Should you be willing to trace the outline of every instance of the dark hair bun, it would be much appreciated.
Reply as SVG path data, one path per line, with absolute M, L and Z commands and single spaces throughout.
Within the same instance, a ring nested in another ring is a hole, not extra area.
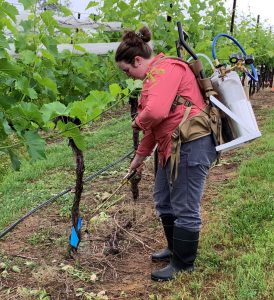
M 143 43 L 146 43 L 150 41 L 151 39 L 151 34 L 148 28 L 144 26 L 136 33 L 134 32 L 136 31 L 129 30 L 124 32 L 123 38 L 122 40 L 128 44 L 130 46 L 139 46 Z
M 143 41 L 147 43 L 148 42 L 151 40 L 151 33 L 149 29 L 147 29 L 149 28 L 145 26 L 143 27 L 139 30 L 140 36 Z

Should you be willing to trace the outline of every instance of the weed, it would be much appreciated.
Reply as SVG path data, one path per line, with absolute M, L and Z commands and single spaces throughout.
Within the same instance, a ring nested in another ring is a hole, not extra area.
M 66 265 L 62 263 L 60 266 L 62 271 L 63 271 L 71 275 L 72 277 L 80 279 L 81 281 L 90 282 L 95 282 L 97 279 L 97 277 L 95 273 L 89 273 L 73 267 L 74 266 L 68 265 Z
M 17 290 L 17 294 L 25 299 L 30 299 L 43 300 L 51 300 L 50 296 L 49 295 L 46 291 L 45 289 L 33 289 L 25 287 L 19 287 Z
M 47 242 L 51 241 L 52 237 L 52 233 L 51 229 L 47 229 L 49 228 L 45 229 L 42 229 L 38 232 L 36 232 L 29 237 L 28 238 L 27 240 L 29 244 L 33 245 L 33 246 L 46 243 Z
M 59 209 L 59 213 L 61 217 L 68 218 L 71 216 L 71 209 L 73 201 L 74 195 L 75 194 L 66 194 L 60 199 L 59 204 L 58 202 L 60 208 Z
M 107 300 L 109 299 L 105 291 L 101 291 L 98 293 L 91 292 L 87 292 L 82 288 L 78 288 L 76 291 L 76 297 L 82 297 L 83 299 L 90 300 Z
M 67 247 L 68 239 L 68 237 L 64 235 L 65 236 L 61 236 L 61 237 L 55 239 L 54 241 L 55 245 L 60 247 L 65 248 Z

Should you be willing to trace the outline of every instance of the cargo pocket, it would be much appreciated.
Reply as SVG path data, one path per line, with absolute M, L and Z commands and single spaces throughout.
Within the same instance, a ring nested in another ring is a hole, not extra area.
M 188 166 L 194 166 L 201 165 L 206 167 L 209 168 L 216 159 L 217 158 L 217 154 L 214 143 L 213 144 L 213 139 L 211 135 L 206 136 L 193 141 L 186 143 L 181 146 L 181 156 L 185 154 L 188 154 Z

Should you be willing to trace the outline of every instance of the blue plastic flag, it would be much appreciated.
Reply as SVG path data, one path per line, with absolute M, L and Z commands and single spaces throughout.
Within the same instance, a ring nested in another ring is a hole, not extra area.
M 74 227 L 73 225 L 72 228 L 70 238 L 70 245 L 76 249 L 77 249 L 77 248 L 79 244 L 80 240 Z M 80 216 L 78 219 L 77 226 L 77 227 L 78 232 L 81 228 L 82 223 L 82 219 Z

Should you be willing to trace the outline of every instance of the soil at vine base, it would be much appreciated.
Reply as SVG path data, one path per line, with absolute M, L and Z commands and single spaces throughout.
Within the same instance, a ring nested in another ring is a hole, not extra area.
M 77 255 L 72 259 L 67 256 L 67 240 L 70 233 L 70 219 L 60 217 L 58 203 L 38 212 L 22 223 L 4 239 L 0 241 L 1 250 L 5 261 L 9 261 L 8 273 L 3 277 L 3 268 L 0 272 L 0 299 L 38 299 L 30 294 L 24 295 L 22 288 L 33 289 L 45 289 L 52 299 L 85 299 L 84 292 L 88 293 L 93 292 L 97 294 L 104 290 L 109 299 L 149 299 L 149 295 L 159 293 L 159 286 L 163 283 L 155 283 L 150 280 L 151 271 L 164 266 L 166 263 L 152 263 L 150 258 L 151 252 L 165 247 L 165 241 L 160 223 L 154 209 L 152 198 L 153 183 L 154 179 L 152 161 L 149 160 L 143 173 L 143 178 L 139 186 L 140 196 L 137 202 L 133 202 L 129 186 L 124 187 L 114 199 L 120 202 L 108 210 L 109 216 L 105 222 L 103 214 L 98 220 L 88 222 L 91 212 L 106 196 L 106 192 L 111 193 L 119 184 L 122 174 L 102 176 L 95 181 L 84 186 L 81 206 L 85 210 L 82 214 L 84 219 L 82 239 Z M 213 168 L 210 173 L 206 186 L 202 204 L 203 221 L 202 238 L 210 218 L 212 207 L 211 200 L 219 193 L 215 183 L 222 183 L 236 176 L 237 163 L 228 163 L 234 152 L 223 155 L 220 165 Z M 259 125 L 263 118 L 262 111 L 274 105 L 274 93 L 269 90 L 264 90 L 253 96 L 251 101 L 256 113 Z M 162 299 L 169 299 L 169 295 L 162 291 Z M 96 274 L 96 281 L 92 274 Z M 13 267 L 18 265 L 19 269 Z

